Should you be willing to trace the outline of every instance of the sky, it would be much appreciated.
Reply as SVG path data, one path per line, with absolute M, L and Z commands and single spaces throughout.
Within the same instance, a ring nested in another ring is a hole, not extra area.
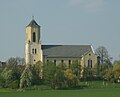
M 113 57 L 113 60 L 116 60 L 120 58 L 120 0 L 0 0 L 0 60 L 5 62 L 8 58 L 13 57 L 25 57 L 25 28 L 29 23 L 32 19 L 33 15 L 36 21 L 41 27 L 41 40 L 42 44 L 48 44 L 79 45 L 88 45 L 88 44 L 92 45 L 94 49 L 98 48 L 99 46 L 103 46 L 108 50 L 109 54 L 109 55 Z

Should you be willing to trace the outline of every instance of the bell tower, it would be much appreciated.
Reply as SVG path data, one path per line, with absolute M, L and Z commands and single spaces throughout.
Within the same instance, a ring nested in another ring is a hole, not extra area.
M 26 64 L 34 64 L 39 61 L 41 61 L 42 63 L 43 59 L 43 56 L 41 47 L 40 34 L 40 27 L 34 19 L 34 16 L 31 21 L 26 27 L 26 47 L 25 51 L 26 55 Z

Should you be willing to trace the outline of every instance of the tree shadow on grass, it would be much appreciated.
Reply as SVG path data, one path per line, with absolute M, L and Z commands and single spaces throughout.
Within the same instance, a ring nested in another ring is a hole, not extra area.
M 67 87 L 63 88 L 59 89 L 59 88 L 56 90 L 79 90 L 84 89 L 89 87 L 86 85 L 81 85 L 81 86 L 69 87 L 65 88 Z

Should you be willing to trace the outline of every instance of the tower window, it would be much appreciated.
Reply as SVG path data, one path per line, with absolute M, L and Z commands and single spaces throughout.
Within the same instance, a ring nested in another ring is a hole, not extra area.
M 37 51 L 35 48 L 35 53 L 36 55 Z
M 36 42 L 36 34 L 37 33 L 33 32 L 33 42 Z
M 32 54 L 34 54 L 34 47 L 32 50 Z

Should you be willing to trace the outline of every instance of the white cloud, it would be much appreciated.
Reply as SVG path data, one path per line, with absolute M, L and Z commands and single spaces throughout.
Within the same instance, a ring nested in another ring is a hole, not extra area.
M 94 11 L 99 9 L 102 8 L 103 4 L 104 4 L 105 0 L 68 0 L 68 6 L 73 7 L 77 7 L 78 9 L 78 7 L 84 10 Z

